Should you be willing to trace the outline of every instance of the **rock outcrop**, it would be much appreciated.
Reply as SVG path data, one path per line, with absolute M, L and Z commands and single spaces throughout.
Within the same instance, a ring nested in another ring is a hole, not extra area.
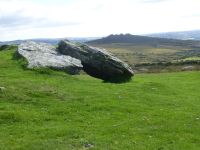
M 189 66 L 191 65 L 182 67 L 182 69 L 180 70 L 185 71 L 191 71 L 195 69 L 195 67 L 193 66 Z
M 79 73 L 80 69 L 83 67 L 80 60 L 77 59 L 69 56 L 58 54 L 60 53 L 56 51 L 56 47 L 53 46 L 48 44 L 43 43 L 39 43 L 28 41 L 24 43 L 23 43 L 18 46 L 18 54 L 23 57 L 28 61 L 28 68 L 42 68 L 47 67 L 59 70 L 63 70 L 71 74 L 75 74 Z
M 89 75 L 106 80 L 111 80 L 115 81 L 115 79 L 120 81 L 121 80 L 128 80 L 134 75 L 133 71 L 129 66 L 129 65 L 119 59 L 115 57 L 104 49 L 94 47 L 86 45 L 86 44 L 79 43 L 75 43 L 65 40 L 67 41 L 60 41 L 60 42 L 57 49 L 58 52 L 78 59 L 81 60 L 83 67 L 84 71 L 88 73 Z

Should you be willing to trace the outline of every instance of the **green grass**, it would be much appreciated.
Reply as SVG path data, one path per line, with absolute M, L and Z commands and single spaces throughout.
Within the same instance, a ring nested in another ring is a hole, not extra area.
M 200 61 L 200 57 L 194 56 L 196 57 L 189 57 L 182 60 L 183 61 Z
M 200 150 L 200 144 L 200 72 L 194 72 L 171 73 L 159 74 L 137 74 L 131 82 L 120 84 L 105 83 L 101 80 L 90 77 L 86 75 L 71 76 L 62 72 L 47 70 L 23 70 L 24 61 L 12 60 L 14 50 L 0 51 L 0 87 L 5 87 L 5 90 L 0 90 L 0 150 L 7 150 L 82 150 L 86 149 L 103 150 Z

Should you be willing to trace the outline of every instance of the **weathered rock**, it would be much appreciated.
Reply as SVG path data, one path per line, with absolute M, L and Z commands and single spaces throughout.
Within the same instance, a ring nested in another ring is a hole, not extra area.
M 149 69 L 147 68 L 141 67 L 143 68 L 139 68 L 138 71 L 139 72 L 145 73 L 149 71 Z
M 59 45 L 57 49 L 60 53 L 67 55 L 69 55 L 75 58 L 80 59 L 83 65 L 83 70 L 92 76 L 100 78 L 106 80 L 116 80 L 114 79 L 121 80 L 126 80 L 130 79 L 133 75 L 133 71 L 129 66 L 129 65 L 119 59 L 115 57 L 104 49 L 94 47 L 86 45 L 87 44 L 77 43 L 73 43 L 69 41 L 65 40 L 67 41 L 60 41 Z
M 28 68 L 43 68 L 47 67 L 60 70 L 63 70 L 71 74 L 75 74 L 79 73 L 80 69 L 82 69 L 82 66 L 81 61 L 75 58 L 73 58 L 69 56 L 59 54 L 56 50 L 56 47 L 53 46 L 48 44 L 42 43 L 38 43 L 30 41 L 26 41 L 28 42 L 23 43 L 18 46 L 18 54 L 23 57 L 27 59 L 28 63 Z
M 195 69 L 195 67 L 193 66 L 184 66 L 184 68 L 183 66 L 181 70 L 184 71 L 191 71 Z

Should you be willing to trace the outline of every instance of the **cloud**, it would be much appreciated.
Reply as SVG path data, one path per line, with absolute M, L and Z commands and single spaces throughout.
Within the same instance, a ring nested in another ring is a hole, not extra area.
M 184 18 L 196 18 L 196 19 L 200 17 L 200 13 L 198 14 L 193 14 L 182 16 Z
M 24 1 L 14 0 L 5 1 L 3 0 L 0 4 L 0 28 L 31 28 L 29 27 L 36 28 L 40 28 L 44 27 L 48 28 L 53 27 L 68 26 L 79 25 L 82 23 L 81 22 L 71 19 L 66 15 L 67 19 L 66 17 L 65 19 L 63 14 L 60 13 L 67 11 L 63 11 L 63 8 L 44 7 L 37 4 Z M 8 8 L 8 4 L 10 4 L 10 9 L 6 9 L 4 8 Z
M 105 6 L 103 4 L 99 4 L 93 8 L 95 10 L 99 10 L 103 8 Z
M 24 16 L 18 13 L 13 13 L 15 14 L 10 14 L 2 16 L 0 16 L 0 28 L 24 28 L 33 27 L 37 28 L 46 27 L 48 28 L 53 27 L 68 26 L 78 25 L 82 24 L 79 22 L 72 22 L 57 20 L 51 20 L 43 17 L 39 18 L 40 17 L 36 18 L 29 16 Z
M 120 0 L 79 0 L 7 0 L 0 0 L 0 40 L 6 40 L 44 37 L 65 37 L 69 36 L 73 37 L 94 36 L 105 36 L 109 34 L 121 33 L 142 34 L 157 32 L 161 32 L 176 31 L 198 29 L 200 26 L 200 19 L 197 19 L 194 14 L 200 14 L 200 8 L 199 10 L 200 0 Z M 187 16 L 189 17 L 182 17 Z
M 0 27 L 5 28 L 10 28 L 18 26 L 21 26 L 26 24 L 32 21 L 32 18 L 27 17 L 19 15 L 14 14 L 10 14 L 8 15 L 0 16 L 0 20 L 1 24 L 0 22 Z
M 169 1 L 170 0 L 143 0 L 139 2 L 146 3 L 157 3 Z

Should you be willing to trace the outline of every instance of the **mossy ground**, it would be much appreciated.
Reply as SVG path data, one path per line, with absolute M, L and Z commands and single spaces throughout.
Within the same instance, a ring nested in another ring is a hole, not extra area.
M 43 70 L 24 70 L 23 65 L 23 61 L 13 59 L 14 50 L 0 51 L 0 87 L 5 87 L 5 90 L 0 90 L 0 150 L 56 150 L 82 150 L 86 149 L 103 150 L 130 150 L 134 149 L 139 150 L 200 150 L 200 72 L 195 72 L 170 73 L 156 74 L 139 74 L 134 77 L 132 81 L 120 84 L 106 83 L 101 80 L 85 75 L 71 76 L 64 73 L 47 69 Z

